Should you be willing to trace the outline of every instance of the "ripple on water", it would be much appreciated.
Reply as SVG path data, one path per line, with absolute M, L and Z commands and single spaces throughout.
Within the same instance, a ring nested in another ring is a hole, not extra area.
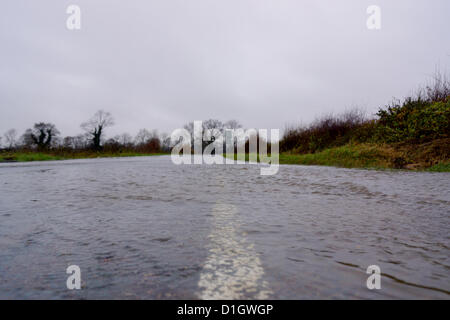
M 172 164 L 169 157 L 145 157 L 124 159 L 99 159 L 0 165 L 0 298 L 186 298 L 221 299 L 282 298 L 292 299 L 313 298 L 448 298 L 450 262 L 449 228 L 450 224 L 449 205 L 450 175 L 296 166 L 281 166 L 277 176 L 260 177 L 259 165 L 212 166 L 177 166 Z M 83 292 L 77 296 L 65 290 L 66 269 L 69 264 L 78 264 L 82 270 Z M 366 267 L 377 263 L 384 275 L 381 290 L 375 294 L 365 287 Z

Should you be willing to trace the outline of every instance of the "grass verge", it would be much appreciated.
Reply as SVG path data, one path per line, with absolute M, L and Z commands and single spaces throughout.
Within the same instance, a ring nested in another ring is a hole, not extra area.
M 450 172 L 450 163 L 445 155 L 443 158 L 441 153 L 431 155 L 426 147 L 419 146 L 415 146 L 416 154 L 409 149 L 395 147 L 383 144 L 348 144 L 343 146 L 326 149 L 322 151 L 310 154 L 281 153 L 279 160 L 280 164 L 300 165 L 318 165 L 351 168 L 384 169 L 397 169 L 424 170 L 438 172 Z M 248 154 L 245 155 L 246 162 L 249 158 Z M 427 161 L 423 160 L 425 152 Z M 233 157 L 237 160 L 237 154 Z M 421 150 L 425 151 L 419 152 Z
M 440 163 L 433 166 L 427 169 L 427 171 L 436 172 L 450 172 L 450 162 L 446 162 L 448 163 Z

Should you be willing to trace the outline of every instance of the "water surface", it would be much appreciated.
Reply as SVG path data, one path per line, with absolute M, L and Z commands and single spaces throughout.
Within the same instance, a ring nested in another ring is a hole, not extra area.
M 100 299 L 109 298 L 142 299 L 292 299 L 431 298 L 448 299 L 450 295 L 450 231 L 450 174 L 339 169 L 330 167 L 281 166 L 276 176 L 260 176 L 258 165 L 229 165 L 225 166 L 189 165 L 176 166 L 171 163 L 169 156 L 156 157 L 76 160 L 71 161 L 0 164 L 0 299 Z M 77 264 L 81 269 L 82 289 L 70 291 L 66 287 L 66 267 Z M 366 286 L 366 268 L 371 265 L 381 266 L 381 290 L 368 290 Z

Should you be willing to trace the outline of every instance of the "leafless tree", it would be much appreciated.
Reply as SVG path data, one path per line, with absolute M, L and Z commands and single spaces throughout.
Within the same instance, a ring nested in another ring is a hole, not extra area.
M 157 130 L 153 130 L 151 133 L 149 130 L 145 129 L 141 129 L 138 133 L 135 138 L 135 144 L 137 145 L 141 145 L 146 143 L 150 140 L 154 138 L 158 138 L 158 134 Z
M 213 139 L 219 136 L 223 133 L 224 128 L 224 124 L 219 120 L 214 119 L 210 119 L 203 122 L 203 132 L 206 130 L 210 130 L 211 132 L 211 136 L 214 137 Z
M 91 136 L 89 134 L 85 133 L 86 134 L 80 134 L 76 136 L 72 137 L 71 141 L 74 149 L 83 149 L 88 147 L 90 143 Z
M 226 129 L 238 129 L 243 127 L 238 121 L 234 120 L 230 120 L 224 123 L 219 120 L 215 119 L 210 119 L 202 122 L 202 127 L 201 138 L 203 138 L 206 130 L 210 130 L 211 135 L 211 139 L 208 141 L 203 139 L 203 148 L 219 137 L 224 135 Z M 191 137 L 191 146 L 193 146 L 195 138 L 199 139 L 201 137 L 194 137 L 194 125 L 192 121 L 183 127 L 190 133 Z
M 147 140 L 151 138 L 151 132 L 146 129 L 140 129 L 135 138 L 135 144 L 137 145 L 144 144 Z
M 450 80 L 448 77 L 448 75 L 443 73 L 438 70 L 437 69 L 433 77 L 433 81 L 430 85 L 426 86 L 426 92 L 428 100 L 432 102 L 443 101 L 447 99 L 450 95 Z
M 76 149 L 76 137 L 68 136 L 67 136 L 63 138 L 62 142 L 62 146 L 63 148 L 72 149 Z
M 86 122 L 81 124 L 81 128 L 87 132 L 90 136 L 90 139 L 92 143 L 93 148 L 97 150 L 101 149 L 101 141 L 105 128 L 109 127 L 114 125 L 114 120 L 111 114 L 102 110 L 98 110 L 95 114 L 91 119 Z
M 164 151 L 170 151 L 170 150 L 172 146 L 171 137 L 166 133 L 162 133 L 160 136 L 161 145 L 161 149 Z
M 17 142 L 16 139 L 17 135 L 17 131 L 14 129 L 10 129 L 4 134 L 5 142 L 8 148 L 11 149 L 15 147 Z
M 133 142 L 133 139 L 131 135 L 127 133 L 124 133 L 120 135 L 115 137 L 116 142 L 117 141 L 123 146 L 127 147 L 132 146 Z
M 227 129 L 237 129 L 242 128 L 242 125 L 236 120 L 230 120 L 224 123 L 224 128 Z

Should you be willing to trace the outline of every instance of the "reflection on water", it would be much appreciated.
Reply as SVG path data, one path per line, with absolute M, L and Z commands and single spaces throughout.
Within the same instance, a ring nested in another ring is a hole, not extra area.
M 265 280 L 263 280 L 264 272 L 262 265 L 257 253 L 255 252 L 254 245 L 248 242 L 244 235 L 238 235 L 238 220 L 236 216 L 236 207 L 232 205 L 221 204 L 219 203 L 213 207 L 213 222 L 212 231 L 208 238 L 210 242 L 209 254 L 205 262 L 204 267 L 200 275 L 199 286 L 201 290 L 199 297 L 202 299 L 268 299 L 271 293 Z
M 431 298 L 448 299 L 450 295 L 449 275 L 450 265 L 450 174 L 356 170 L 321 167 L 281 166 L 278 175 L 261 177 L 258 165 L 205 166 L 201 165 L 173 165 L 169 157 L 144 157 L 138 158 L 76 160 L 72 161 L 0 164 L 0 299 L 16 298 L 103 299 L 107 298 L 144 299 L 239 299 L 370 298 Z M 66 289 L 67 267 L 74 264 L 81 268 L 83 290 L 71 291 Z M 381 290 L 366 289 L 367 266 L 379 265 L 382 273 Z

